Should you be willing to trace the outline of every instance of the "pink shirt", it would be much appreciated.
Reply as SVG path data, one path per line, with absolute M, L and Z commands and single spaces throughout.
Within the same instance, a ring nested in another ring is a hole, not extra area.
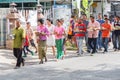
M 40 26 L 37 27 L 37 31 L 40 32 L 42 32 L 46 34 L 46 35 L 39 36 L 39 39 L 42 40 L 46 40 L 48 35 L 49 35 L 49 33 L 48 28 L 44 25 L 40 27 Z
M 96 21 L 93 22 L 95 23 L 89 22 L 88 27 L 88 38 L 97 38 L 98 36 L 99 30 L 94 30 L 96 31 L 92 30 L 93 28 L 100 29 L 100 23 Z
M 56 32 L 55 37 L 57 39 L 62 39 L 63 37 L 63 35 L 65 30 L 62 25 L 61 27 L 56 26 L 54 30 L 55 34 Z

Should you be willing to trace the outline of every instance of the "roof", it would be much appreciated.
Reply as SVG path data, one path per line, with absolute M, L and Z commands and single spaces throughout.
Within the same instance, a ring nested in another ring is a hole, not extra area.
M 0 3 L 9 3 L 13 2 L 18 3 L 27 2 L 25 3 L 30 2 L 37 2 L 37 0 L 0 0 Z
M 39 0 L 0 0 L 0 3 L 12 3 L 10 2 L 20 3 L 25 2 L 23 3 L 32 2 L 37 2 Z M 56 1 L 61 3 L 62 2 L 66 2 L 71 3 L 71 0 L 56 0 Z M 40 2 L 46 2 L 53 1 L 55 0 L 40 0 Z M 110 1 L 120 1 L 120 0 L 107 0 Z M 103 1 L 101 0 L 93 0 L 94 1 Z M 90 1 L 92 1 L 90 0 L 88 0 Z M 83 0 L 81 0 L 81 1 L 82 1 Z

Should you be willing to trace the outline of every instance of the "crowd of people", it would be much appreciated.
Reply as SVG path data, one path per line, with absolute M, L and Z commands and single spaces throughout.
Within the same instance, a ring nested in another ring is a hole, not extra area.
M 66 41 L 68 41 L 72 44 L 75 44 L 77 48 L 78 51 L 77 52 L 78 56 L 82 56 L 80 55 L 84 54 L 83 47 L 83 41 L 85 40 L 86 45 L 87 49 L 87 52 L 90 53 L 91 56 L 99 51 L 102 51 L 104 48 L 103 53 L 107 53 L 108 51 L 109 43 L 112 42 L 114 51 L 116 51 L 120 50 L 120 18 L 119 16 L 115 16 L 113 20 L 112 18 L 111 20 L 106 16 L 108 15 L 104 15 L 104 17 L 102 20 L 102 15 L 100 14 L 98 14 L 98 19 L 94 19 L 96 18 L 94 16 L 90 16 L 90 20 L 88 20 L 86 15 L 84 14 L 79 18 L 75 18 L 75 16 L 73 14 L 69 22 L 70 23 L 69 26 L 66 26 L 64 20 L 65 19 L 57 19 L 56 21 L 56 25 L 53 25 L 53 24 L 52 20 L 48 19 L 44 21 L 44 19 L 38 19 L 38 25 L 35 32 L 32 29 L 30 22 L 27 22 L 26 25 L 26 29 L 23 29 L 19 20 L 17 21 L 16 22 L 16 27 L 13 31 L 13 35 L 14 37 L 13 42 L 14 40 L 13 51 L 14 55 L 17 59 L 17 63 L 16 64 L 15 69 L 20 68 L 21 64 L 24 66 L 24 61 L 23 57 L 27 57 L 28 52 L 29 52 L 33 55 L 37 52 L 40 60 L 40 64 L 43 64 L 45 60 L 46 63 L 47 61 L 47 48 L 50 47 L 51 47 L 53 52 L 53 56 L 56 60 L 57 61 L 64 58 L 67 53 L 66 52 L 66 44 L 65 46 Z M 29 49 L 29 47 L 30 45 L 34 47 L 36 51 L 35 52 Z M 35 33 L 36 38 L 34 40 L 33 36 Z M 36 39 L 37 45 L 36 47 L 35 41 Z M 25 55 L 23 56 L 22 57 L 22 52 Z M 56 48 L 57 52 L 55 50 Z

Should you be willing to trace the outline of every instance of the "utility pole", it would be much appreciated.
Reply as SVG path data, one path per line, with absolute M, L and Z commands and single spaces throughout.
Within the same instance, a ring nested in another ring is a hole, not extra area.
M 104 4 L 103 6 L 103 0 L 101 0 L 101 8 L 102 17 L 103 19 L 103 14 L 104 12 L 103 13 L 104 7 L 103 8 Z
M 39 2 L 41 1 L 39 0 L 37 0 L 37 4 L 40 4 Z

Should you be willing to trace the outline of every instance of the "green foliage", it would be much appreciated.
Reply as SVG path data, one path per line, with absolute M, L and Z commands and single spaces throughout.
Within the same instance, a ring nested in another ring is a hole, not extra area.
M 74 45 L 76 44 L 72 44 L 68 41 L 66 41 L 66 49 L 69 50 L 77 50 L 76 46 Z
M 84 9 L 81 8 L 80 10 L 86 14 L 89 20 L 90 14 L 90 7 L 93 3 L 93 0 L 91 0 L 89 4 L 88 5 L 88 0 L 82 0 L 82 4 Z

